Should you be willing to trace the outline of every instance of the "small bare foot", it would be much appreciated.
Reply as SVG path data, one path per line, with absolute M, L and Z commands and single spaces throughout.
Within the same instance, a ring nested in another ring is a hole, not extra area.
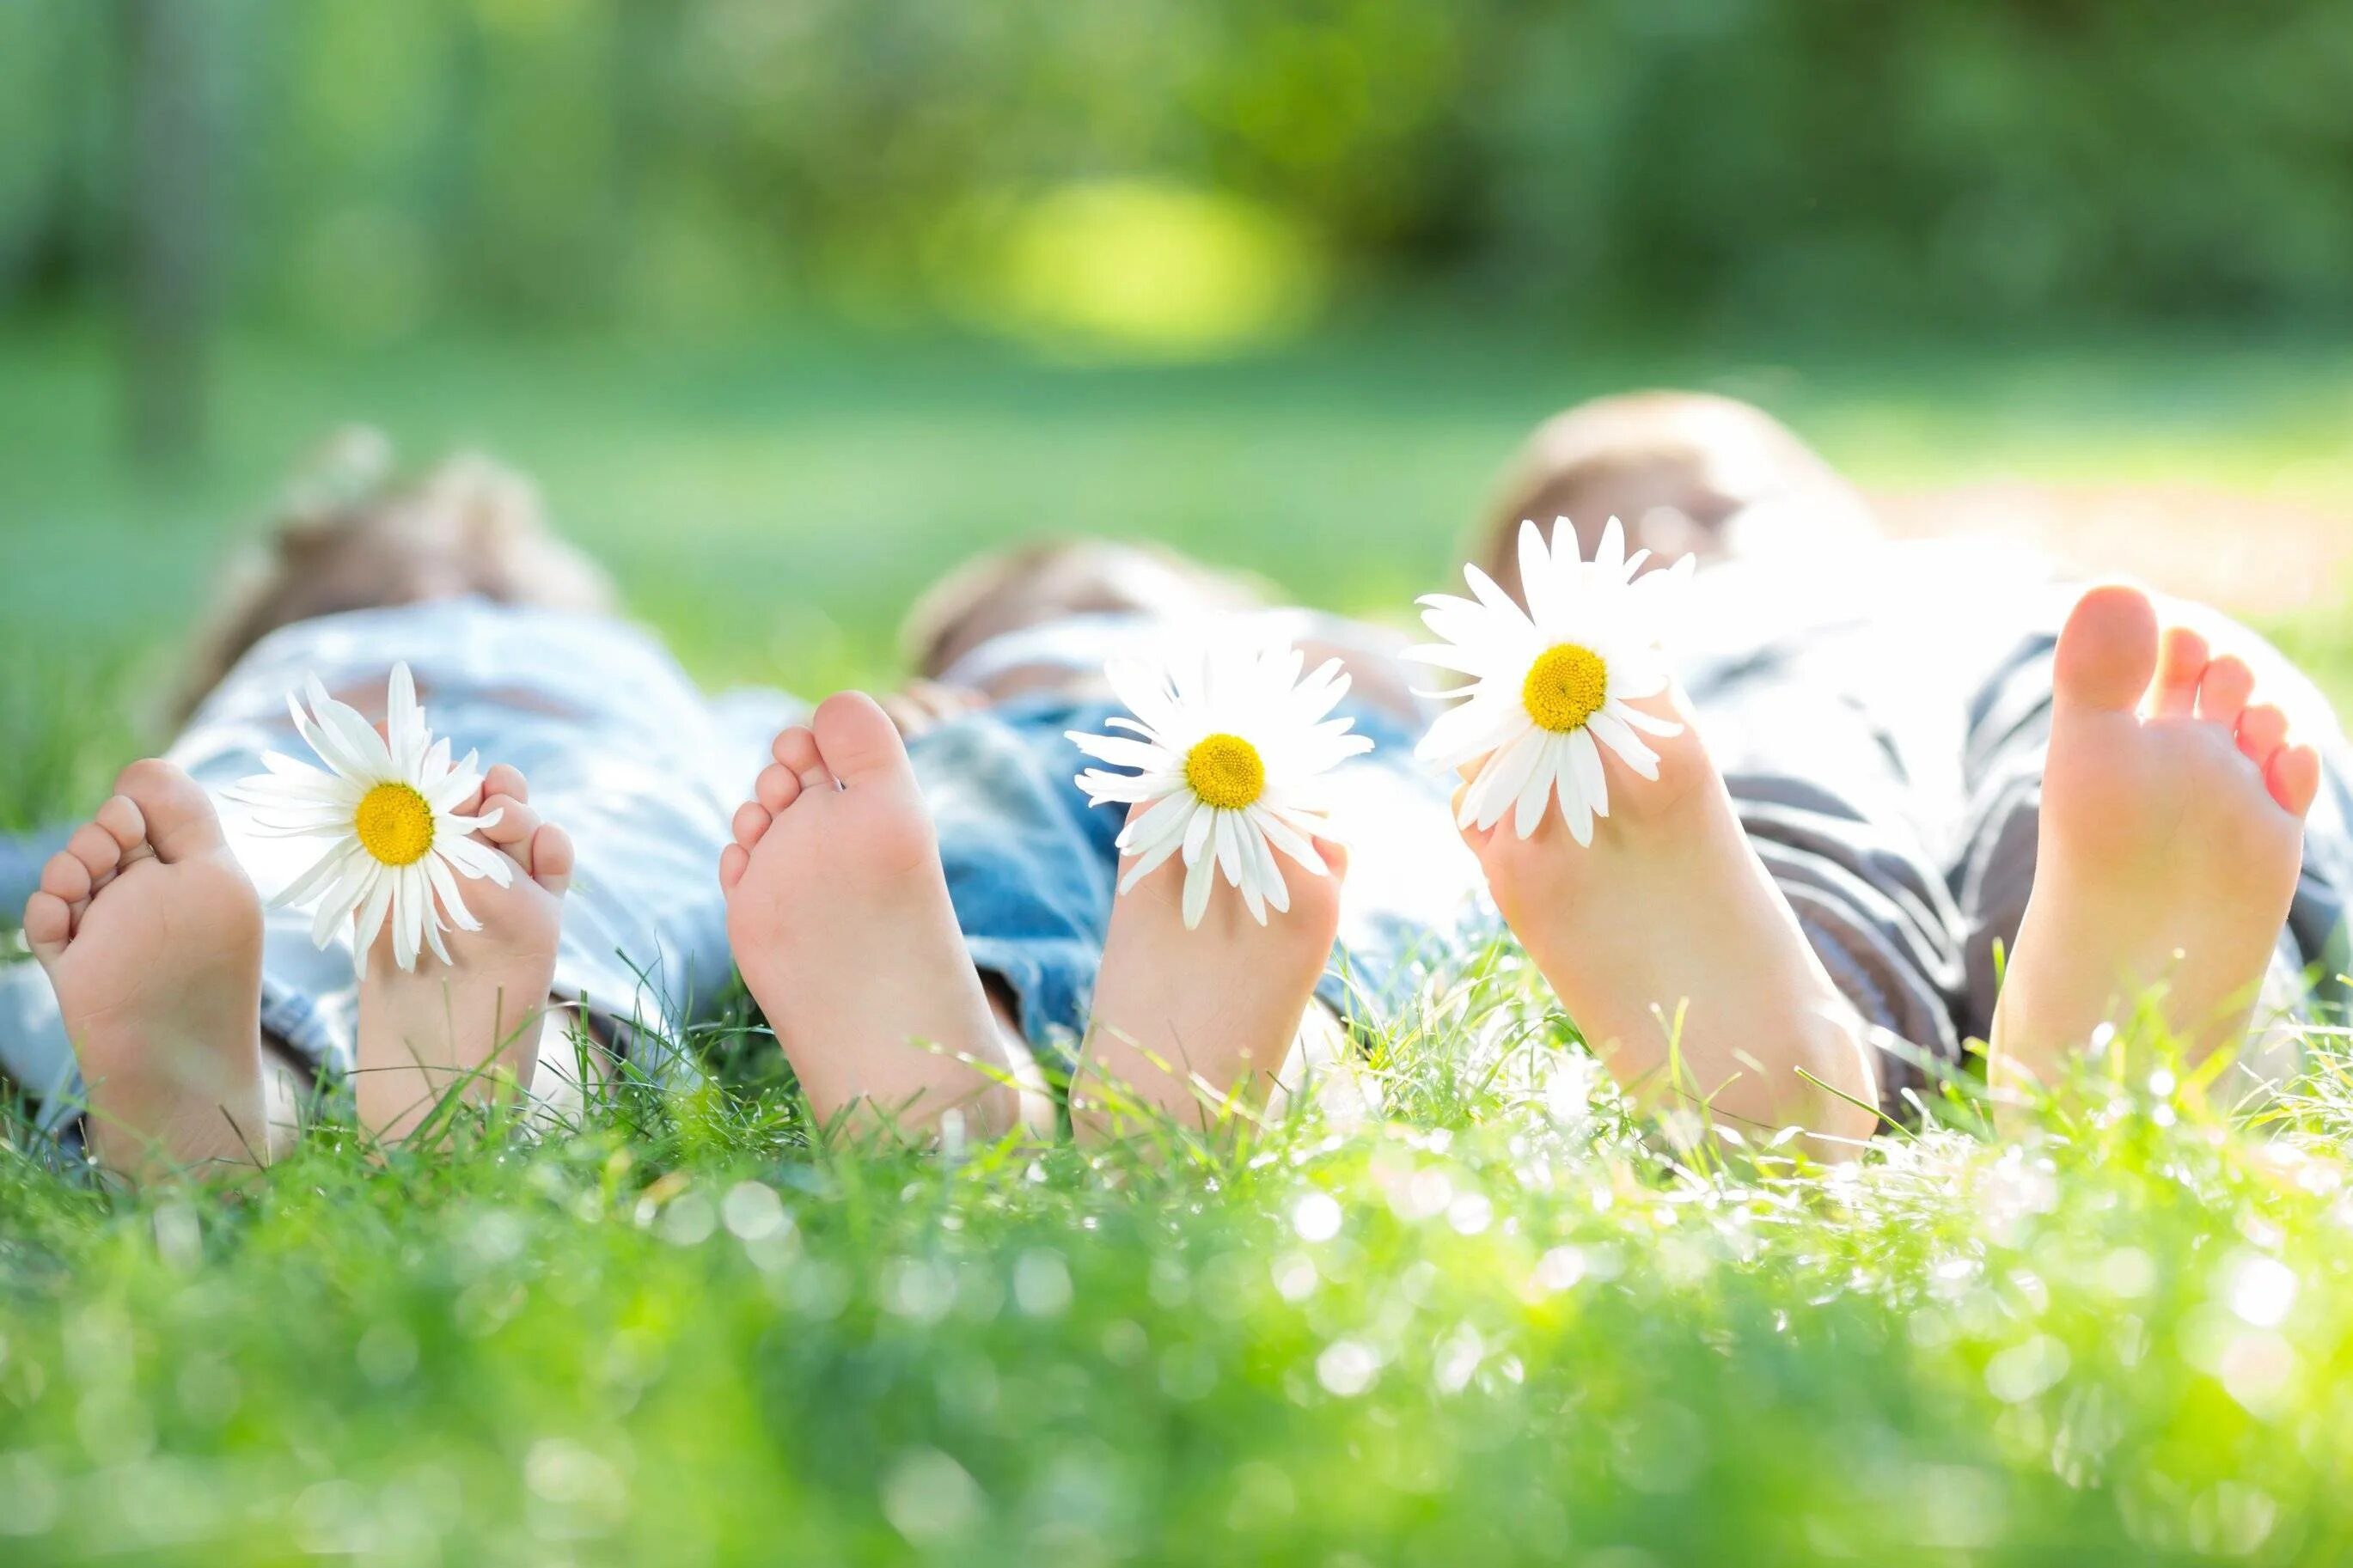
M 491 768 L 477 796 L 456 808 L 461 816 L 498 814 L 498 820 L 474 836 L 506 855 L 521 873 L 502 888 L 486 878 L 464 881 L 459 891 L 480 929 L 452 932 L 447 941 L 453 963 L 445 967 L 425 953 L 413 972 L 398 968 L 388 929 L 366 955 L 360 984 L 358 1058 L 353 1088 L 361 1127 L 390 1142 L 409 1136 L 454 1087 L 465 1083 L 462 1098 L 478 1100 L 530 1088 L 553 984 L 561 923 L 561 900 L 573 869 L 574 846 L 561 827 L 543 823 L 529 805 L 526 781 L 515 768 L 502 764 Z
M 1288 864 L 1282 868 L 1291 905 L 1257 924 L 1234 888 L 1218 885 L 1197 929 L 1186 929 L 1182 906 L 1187 868 L 1173 857 L 1115 900 L 1081 1066 L 1072 1088 L 1072 1127 L 1082 1140 L 1110 1137 L 1130 1107 L 1155 1110 L 1207 1129 L 1223 1114 L 1227 1096 L 1261 1104 L 1299 1086 L 1275 1083 L 1299 1037 L 1318 982 L 1330 960 L 1338 927 L 1345 858 L 1335 847 L 1319 840 L 1315 847 L 1330 868 L 1324 877 Z
M 730 943 L 746 984 L 778 1037 L 819 1122 L 830 1126 L 848 1110 L 854 1126 L 923 1132 L 955 1110 L 975 1132 L 990 1138 L 1050 1117 L 1032 1089 L 1036 1070 L 1016 1031 L 993 1011 L 961 933 L 947 889 L 934 827 L 899 734 L 881 709 L 863 693 L 841 692 L 819 705 L 809 726 L 786 729 L 734 823 L 736 842 L 723 851 L 718 874 L 727 897 Z
M 2111 584 L 2086 593 L 2070 617 L 2056 651 L 2052 730 L 2044 779 L 2035 881 L 2001 992 L 1991 1043 L 1996 1071 L 2049 1081 L 2061 1058 L 2159 986 L 2166 1022 L 2198 1054 L 2243 1034 L 2293 900 L 2301 865 L 2304 818 L 2318 793 L 2321 760 L 2312 747 L 2292 743 L 2280 709 L 2255 703 L 2254 675 L 2241 658 L 2213 656 L 2202 637 L 2179 626 L 2162 635 L 2150 598 L 2137 588 Z
M 1465 829 L 1502 914 L 1584 1036 L 1629 1090 L 1651 1102 L 1700 1100 L 1748 1134 L 1798 1125 L 1827 1139 L 1813 1152 L 1837 1158 L 1875 1128 L 1876 1080 L 1857 1017 L 1830 979 L 1743 831 L 1731 798 L 1678 692 L 1640 705 L 1683 722 L 1680 735 L 1649 742 L 1660 757 L 1657 780 L 1641 778 L 1608 746 L 1601 747 L 1610 815 L 1596 821 L 1590 847 L 1577 845 L 1556 803 L 1529 838 L 1520 839 L 1509 814 L 1490 830 Z
M 185 773 L 167 763 L 149 759 L 132 764 L 117 780 L 117 792 L 48 863 L 23 916 L 26 938 L 52 984 L 88 1089 L 91 1150 L 108 1169 L 144 1178 L 190 1167 L 255 1164 L 267 1154 L 259 1015 L 262 912 L 255 889 L 227 848 L 210 800 Z

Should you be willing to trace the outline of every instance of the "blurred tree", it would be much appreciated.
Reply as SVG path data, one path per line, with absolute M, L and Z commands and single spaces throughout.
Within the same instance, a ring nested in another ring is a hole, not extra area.
M 191 456 L 203 434 L 211 237 L 210 125 L 205 76 L 206 5 L 200 0 L 118 0 L 123 83 L 123 143 L 127 166 L 122 276 L 127 309 L 123 338 L 128 426 L 134 452 L 151 462 L 173 462 Z
M 116 0 L 0 3 L 0 308 L 54 309 L 121 271 L 153 361 L 139 424 L 157 442 L 191 420 L 185 387 L 210 266 L 223 308 L 378 339 L 451 318 L 726 323 L 784 308 L 952 313 L 1064 194 L 1146 186 L 1296 236 L 1335 289 L 1450 288 L 1491 308 L 1673 321 L 1894 319 L 1931 324 L 2353 316 L 2353 5 L 2183 0 Z M 90 155 L 76 125 L 130 73 L 120 154 Z M 121 71 L 67 43 L 94 15 L 120 19 Z M 78 242 L 90 212 L 123 211 L 119 258 Z M 206 114 L 206 72 L 228 98 Z

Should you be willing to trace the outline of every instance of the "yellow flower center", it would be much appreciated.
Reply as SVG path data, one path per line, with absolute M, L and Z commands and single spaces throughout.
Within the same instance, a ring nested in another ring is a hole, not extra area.
M 372 787 L 361 801 L 354 816 L 354 829 L 363 847 L 380 863 L 397 868 L 421 860 L 432 847 L 435 833 L 433 814 L 424 796 L 411 785 L 398 783 L 384 783 Z
M 1265 767 L 1260 753 L 1250 742 L 1229 733 L 1213 733 L 1195 744 L 1186 756 L 1185 775 L 1191 791 L 1205 804 L 1220 808 L 1240 810 L 1259 800 L 1265 788 Z
M 1609 673 L 1607 662 L 1588 648 L 1566 643 L 1549 648 L 1534 662 L 1524 682 L 1523 703 L 1530 718 L 1538 727 L 1556 734 L 1581 729 L 1608 700 Z

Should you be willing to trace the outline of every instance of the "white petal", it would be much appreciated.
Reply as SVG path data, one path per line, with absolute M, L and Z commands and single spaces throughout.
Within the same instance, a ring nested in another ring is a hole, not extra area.
M 1522 840 L 1527 839 L 1537 830 L 1551 802 L 1558 771 L 1565 757 L 1566 748 L 1558 737 L 1548 736 L 1535 766 L 1518 792 L 1514 824 L 1514 833 Z
M 1278 912 L 1288 912 L 1291 901 L 1285 879 L 1272 850 L 1262 832 L 1250 831 L 1245 841 L 1258 861 L 1257 877 L 1264 901 Z
M 1217 860 L 1229 884 L 1239 886 L 1241 879 L 1242 862 L 1236 828 L 1240 813 L 1220 809 L 1215 813 L 1214 835 Z
M 1077 775 L 1074 782 L 1087 797 L 1090 805 L 1127 805 L 1156 801 L 1173 793 L 1171 777 L 1166 774 L 1139 775 L 1110 773 L 1091 769 Z
M 1552 623 L 1564 607 L 1557 589 L 1551 552 L 1547 550 L 1541 531 L 1532 519 L 1522 521 L 1517 545 L 1523 595 L 1534 622 L 1540 626 Z
M 459 888 L 443 854 L 438 851 L 427 854 L 423 862 L 434 891 L 452 923 L 459 930 L 470 931 L 480 930 L 480 922 L 473 917 L 461 898 Z
M 346 929 L 364 897 L 382 869 L 365 851 L 354 846 L 354 852 L 347 856 L 328 892 L 319 901 L 312 923 L 311 937 L 314 946 L 322 950 L 329 946 L 339 929 Z
M 355 966 L 364 970 L 367 955 L 373 950 L 385 926 L 394 894 L 394 879 L 380 872 L 370 887 L 357 919 L 353 952 Z
M 1181 847 L 1182 838 L 1177 837 L 1151 848 L 1134 851 L 1132 863 L 1118 883 L 1117 891 L 1123 895 L 1167 861 Z
M 1525 710 L 1516 703 L 1482 697 L 1445 712 L 1434 720 L 1415 752 L 1421 760 L 1441 768 L 1451 769 L 1492 752 L 1520 732 L 1534 728 Z
M 1213 859 L 1208 856 L 1189 862 L 1183 899 L 1183 919 L 1187 930 L 1197 929 L 1202 918 L 1215 878 Z
M 396 964 L 405 973 L 415 971 L 422 939 L 422 921 L 409 872 L 412 868 L 403 868 L 389 873 L 393 892 L 391 917 L 391 931 Z
M 1618 718 L 1633 729 L 1661 738 L 1672 738 L 1683 733 L 1683 726 L 1678 721 L 1656 717 L 1640 709 L 1623 703 L 1613 706 L 1612 710 Z
M 1597 576 L 1622 579 L 1626 563 L 1625 533 L 1620 520 L 1612 515 L 1608 520 L 1592 559 Z
M 1151 742 L 1118 736 L 1103 735 L 1066 731 L 1067 737 L 1085 754 L 1116 767 L 1155 773 L 1176 764 L 1177 760 L 1168 749 Z
M 1198 866 L 1205 859 L 1204 852 L 1210 841 L 1218 814 L 1215 809 L 1203 805 L 1188 823 L 1183 845 L 1183 861 L 1188 867 Z
M 1328 867 L 1310 837 L 1299 831 L 1281 815 L 1255 805 L 1250 810 L 1251 819 L 1269 844 L 1314 874 L 1328 875 Z
M 340 873 L 349 855 L 355 851 L 364 854 L 353 842 L 340 848 L 330 848 L 269 902 L 271 909 L 290 908 L 301 905 L 325 887 Z
M 1155 845 L 1172 832 L 1180 833 L 1198 805 L 1198 799 L 1187 792 L 1170 795 L 1125 825 L 1115 839 L 1115 847 L 1123 850 L 1137 850 Z
M 1597 741 L 1607 746 L 1641 777 L 1654 781 L 1660 776 L 1660 759 L 1611 709 L 1606 708 L 1589 717 L 1587 726 Z
M 1535 637 L 1535 628 L 1525 611 L 1482 570 L 1474 565 L 1465 567 L 1465 577 L 1479 601 L 1496 619 L 1508 633 Z
M 501 889 L 512 885 L 515 864 L 512 858 L 493 847 L 462 834 L 443 834 L 438 828 L 434 853 L 443 856 L 459 875 L 471 879 L 487 879 Z
M 1463 801 L 1465 809 L 1473 811 L 1472 819 L 1482 830 L 1492 828 L 1512 806 L 1521 789 L 1525 786 L 1553 737 L 1547 732 L 1532 726 L 1488 759 Z
M 381 781 L 396 776 L 385 742 L 357 710 L 328 696 L 314 676 L 311 680 L 313 708 L 318 716 L 322 732 L 334 741 L 353 770 L 351 777 Z
M 397 776 L 413 781 L 429 742 L 424 732 L 411 671 L 405 661 L 397 661 L 390 673 L 386 710 L 386 742 L 392 765 Z
M 428 905 L 423 929 L 423 938 L 444 966 L 452 966 L 452 961 L 442 936 L 442 926 L 439 918 L 433 916 Z
M 1599 753 L 1589 734 L 1580 729 L 1567 737 L 1565 759 L 1560 770 L 1562 804 L 1574 837 L 1580 845 L 1590 846 L 1594 816 L 1608 815 L 1607 786 Z
M 1247 910 L 1257 923 L 1262 926 L 1266 923 L 1266 902 L 1261 888 L 1257 855 L 1263 852 L 1262 846 L 1254 853 L 1251 846 L 1259 844 L 1258 837 L 1245 827 L 1234 835 L 1241 870 L 1236 880 Z M 1238 817 L 1240 813 L 1226 813 L 1229 818 Z

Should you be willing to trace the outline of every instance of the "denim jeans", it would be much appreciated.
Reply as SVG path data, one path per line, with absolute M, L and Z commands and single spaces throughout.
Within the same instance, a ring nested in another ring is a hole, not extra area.
M 1115 840 L 1124 820 L 1116 806 L 1091 806 L 1074 781 L 1082 761 L 1065 731 L 1097 731 L 1121 708 L 1097 699 L 1039 695 L 956 721 L 920 738 L 910 751 L 936 824 L 952 900 L 976 966 L 1005 987 L 1029 1042 L 1067 1067 L 1083 1030 L 1121 869 Z M 1459 952 L 1461 938 L 1486 923 L 1475 865 L 1451 826 L 1447 790 L 1411 757 L 1416 726 L 1363 704 L 1345 703 L 1340 710 L 1376 747 L 1335 772 L 1335 820 L 1349 836 L 1350 868 L 1342 900 L 1341 933 L 1317 994 L 1340 1017 L 1356 1026 L 1377 1026 L 1422 978 Z

